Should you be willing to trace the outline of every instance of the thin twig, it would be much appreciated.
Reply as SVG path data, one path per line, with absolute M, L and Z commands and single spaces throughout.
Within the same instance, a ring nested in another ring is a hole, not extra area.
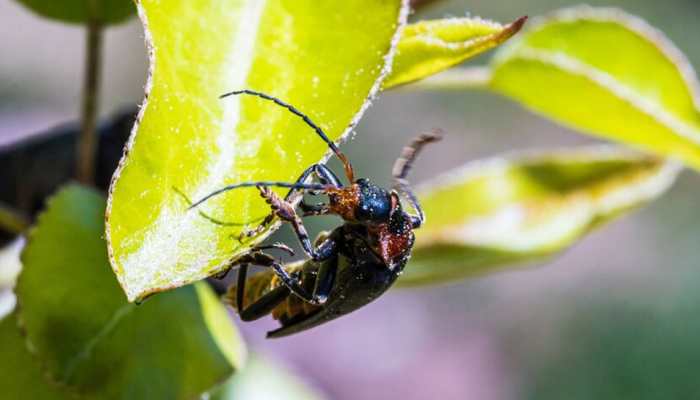
M 2 230 L 14 234 L 20 234 L 30 227 L 29 219 L 24 214 L 19 211 L 2 204 L 0 204 L 0 230 Z
M 487 67 L 469 67 L 467 68 L 459 68 L 448 70 L 419 81 L 403 86 L 402 90 L 454 90 L 477 89 L 483 89 L 487 87 L 491 79 L 491 70 Z
M 101 72 L 101 58 L 103 25 L 98 19 L 92 18 L 87 24 L 86 57 L 81 120 L 82 129 L 77 145 L 77 153 L 76 167 L 77 179 L 82 183 L 90 185 L 94 183 L 96 155 L 96 124 L 99 95 L 99 84 Z

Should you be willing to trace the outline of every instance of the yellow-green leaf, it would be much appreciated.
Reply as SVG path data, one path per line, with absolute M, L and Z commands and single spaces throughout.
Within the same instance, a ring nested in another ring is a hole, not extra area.
M 191 399 L 208 390 L 226 378 L 243 363 L 245 349 L 223 305 L 204 282 L 176 290 L 137 305 L 128 302 L 109 267 L 105 242 L 103 238 L 105 202 L 101 195 L 82 187 L 68 186 L 49 201 L 48 208 L 38 219 L 38 225 L 31 233 L 22 255 L 23 268 L 16 287 L 20 322 L 25 332 L 29 348 L 40 361 L 48 378 L 92 398 L 127 399 L 137 398 Z
M 565 249 L 596 226 L 661 195 L 674 181 L 681 167 L 677 164 L 612 147 L 585 148 L 526 154 L 475 162 L 435 180 L 418 192 L 429 220 L 417 233 L 416 246 L 411 260 L 399 282 L 403 285 L 415 285 L 454 280 L 493 272 L 508 267 L 548 256 Z
M 172 0 L 166 3 L 156 0 L 140 0 L 139 7 L 151 51 L 151 70 L 147 100 L 112 186 L 109 203 L 107 233 L 112 265 L 129 300 L 141 299 L 150 294 L 196 281 L 225 269 L 228 261 L 250 247 L 235 240 L 244 223 L 254 227 L 270 210 L 254 188 L 244 189 L 215 198 L 198 208 L 213 218 L 230 224 L 219 225 L 195 211 L 187 212 L 188 199 L 197 199 L 227 184 L 252 180 L 295 181 L 303 170 L 322 159 L 328 147 L 297 117 L 270 102 L 252 97 L 218 98 L 222 93 L 245 88 L 266 92 L 292 104 L 313 118 L 335 141 L 348 133 L 378 88 L 391 60 L 392 47 L 406 16 L 407 5 L 399 0 L 351 0 L 339 2 L 322 2 L 311 0 Z
M 506 25 L 476 17 L 474 18 L 465 17 L 422 21 L 407 25 L 404 30 L 399 42 L 392 72 L 382 85 L 384 89 L 422 79 L 453 66 L 499 45 L 511 37 L 520 30 L 528 17 L 523 17 L 510 24 Z
M 697 78 L 686 58 L 664 35 L 641 20 L 617 10 L 580 7 L 559 12 L 537 23 L 501 50 L 495 60 L 490 83 L 491 88 L 550 118 L 593 135 L 629 144 L 660 155 L 675 157 L 696 168 L 700 168 L 700 119 Z
M 136 9 L 133 0 L 58 0 L 18 0 L 19 2 L 40 15 L 65 22 L 74 23 L 85 23 L 92 19 L 96 20 L 104 24 L 112 24 L 121 22 L 134 14 Z

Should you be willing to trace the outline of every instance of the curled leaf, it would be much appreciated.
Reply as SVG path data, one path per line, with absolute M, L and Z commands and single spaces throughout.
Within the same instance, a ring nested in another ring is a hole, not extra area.
M 401 285 L 415 285 L 454 280 L 488 273 L 552 255 L 565 249 L 595 227 L 660 196 L 671 186 L 681 168 L 678 164 L 612 147 L 586 148 L 527 154 L 474 162 L 431 182 L 418 192 L 429 220 L 419 231 L 412 259 L 399 281 Z
M 107 217 L 107 235 L 112 266 L 128 298 L 133 301 L 154 293 L 190 283 L 224 270 L 232 258 L 246 251 L 252 243 L 241 244 L 235 239 L 245 226 L 254 228 L 270 211 L 254 187 L 225 194 L 188 213 L 189 202 L 231 183 L 255 180 L 295 181 L 306 168 L 322 159 L 328 147 L 301 119 L 273 103 L 255 97 L 235 96 L 220 100 L 219 95 L 233 90 L 254 89 L 280 98 L 308 114 L 334 141 L 346 135 L 368 105 L 368 99 L 377 91 L 391 61 L 395 39 L 406 17 L 407 1 L 354 0 L 338 2 L 296 1 L 171 0 L 166 8 L 157 0 L 140 0 L 139 8 L 151 51 L 151 72 L 147 99 L 111 188 Z
M 19 319 L 26 333 L 27 343 L 51 379 L 80 393 L 97 398 L 151 398 L 188 399 L 199 395 L 225 379 L 242 364 L 245 350 L 222 304 L 204 283 L 179 289 L 137 305 L 127 302 L 109 266 L 105 243 L 103 238 L 105 202 L 99 194 L 77 186 L 68 186 L 49 201 L 48 209 L 39 218 L 37 227 L 32 231 L 22 256 L 23 266 L 16 289 L 19 306 Z
M 640 19 L 617 10 L 579 7 L 558 12 L 537 23 L 501 50 L 495 60 L 489 86 L 495 91 L 511 97 L 545 116 L 593 135 L 629 144 L 660 155 L 674 157 L 696 168 L 700 168 L 700 118 L 697 77 L 685 56 L 661 33 Z
M 422 79 L 453 66 L 495 47 L 509 39 L 521 29 L 528 17 L 522 17 L 510 24 L 504 26 L 499 23 L 478 18 L 470 18 L 466 17 L 435 20 L 420 21 L 406 26 L 397 47 L 397 51 L 392 72 L 383 84 L 384 89 Z

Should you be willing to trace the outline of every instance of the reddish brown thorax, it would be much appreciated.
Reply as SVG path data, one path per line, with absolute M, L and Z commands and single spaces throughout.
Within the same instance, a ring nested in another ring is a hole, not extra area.
M 330 211 L 347 221 L 355 221 L 355 210 L 360 200 L 360 190 L 357 184 L 350 185 L 352 186 L 341 188 L 332 188 L 327 190 L 330 200 Z
M 388 224 L 383 224 L 378 227 L 377 235 L 378 241 L 375 250 L 387 265 L 392 266 L 396 260 L 403 256 L 412 247 L 413 235 L 410 227 L 400 233 L 391 232 Z
M 390 221 L 385 223 L 367 224 L 367 230 L 371 237 L 371 248 L 383 261 L 386 265 L 390 267 L 409 251 L 412 247 L 413 237 L 412 229 L 410 222 L 406 221 L 399 227 L 393 226 L 392 227 Z M 330 211 L 349 222 L 358 222 L 355 214 L 361 200 L 361 189 L 358 184 L 353 184 L 352 186 L 340 188 L 328 188 L 327 192 L 330 198 Z M 391 204 L 392 216 L 394 212 L 400 212 L 400 201 L 397 195 L 392 194 L 391 199 Z
M 373 249 L 382 259 L 386 265 L 391 266 L 408 251 L 412 248 L 414 238 L 410 224 L 407 220 L 397 226 L 391 226 L 391 222 L 379 225 L 370 231 L 376 238 L 377 242 Z M 392 194 L 391 201 L 392 217 L 397 216 L 393 213 L 401 213 L 398 195 Z

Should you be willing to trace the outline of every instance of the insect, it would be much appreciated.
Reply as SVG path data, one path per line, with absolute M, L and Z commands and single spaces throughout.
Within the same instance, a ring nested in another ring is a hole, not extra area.
M 254 235 L 277 217 L 282 221 L 290 223 L 308 259 L 284 265 L 263 250 L 278 249 L 294 255 L 293 251 L 285 244 L 276 244 L 255 248 L 232 263 L 226 271 L 239 266 L 237 283 L 228 289 L 224 299 L 236 309 L 243 321 L 250 321 L 271 314 L 281 325 L 278 329 L 268 332 L 267 337 L 282 337 L 317 326 L 360 308 L 383 294 L 397 279 L 409 259 L 414 242 L 414 230 L 419 228 L 426 219 L 416 197 L 411 190 L 406 177 L 416 156 L 424 145 L 441 139 L 441 132 L 437 130 L 419 136 L 405 148 L 393 167 L 394 184 L 392 190 L 386 190 L 364 178 L 356 179 L 351 163 L 324 131 L 307 116 L 293 106 L 267 94 L 251 90 L 239 90 L 220 96 L 251 95 L 273 102 L 303 119 L 329 147 L 342 163 L 349 184 L 345 185 L 329 168 L 322 164 L 313 164 L 303 172 L 296 182 L 244 182 L 227 186 L 213 192 L 191 205 L 192 209 L 213 197 L 231 190 L 255 186 L 272 210 L 258 228 L 246 234 Z M 301 218 L 315 215 L 337 215 L 343 219 L 343 224 L 329 232 L 321 233 L 313 244 L 310 240 Z M 301 211 L 301 217 L 292 201 L 298 194 L 325 195 L 328 199 L 327 203 L 309 204 L 302 199 L 298 206 Z M 248 268 L 250 264 L 270 268 L 248 279 Z M 284 199 L 272 191 L 271 186 L 291 189 Z M 416 212 L 411 214 L 404 210 L 401 200 L 402 195 Z

